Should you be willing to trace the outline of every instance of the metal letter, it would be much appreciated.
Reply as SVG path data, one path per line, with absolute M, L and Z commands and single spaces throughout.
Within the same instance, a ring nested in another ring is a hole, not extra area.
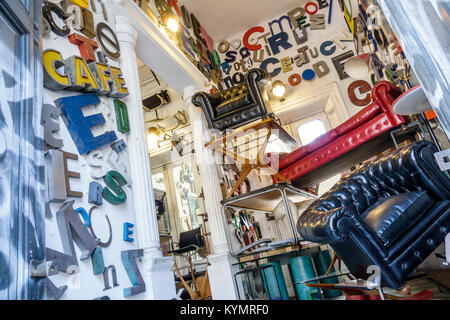
M 69 36 L 69 41 L 74 44 L 78 46 L 81 55 L 85 61 L 87 63 L 96 62 L 95 51 L 98 47 L 98 45 L 96 41 L 87 38 L 75 33 L 74 33 Z
M 124 288 L 124 297 L 130 297 L 136 295 L 140 293 L 145 292 L 146 288 L 145 283 L 138 268 L 136 263 L 135 258 L 141 258 L 144 254 L 143 249 L 139 249 L 137 250 L 129 250 L 121 252 L 121 259 L 130 280 L 133 286 L 129 288 Z
M 94 251 L 91 257 L 93 272 L 94 275 L 102 274 L 104 273 L 106 268 L 104 262 L 102 247 L 97 247 Z
M 129 242 L 134 242 L 134 239 L 129 236 L 133 234 L 133 231 L 129 229 L 132 228 L 134 228 L 134 224 L 132 224 L 127 222 L 123 224 L 123 240 Z
M 343 61 L 353 56 L 355 56 L 354 55 L 353 51 L 348 51 L 344 53 L 339 55 L 332 58 L 332 61 L 338 74 L 340 78 L 340 80 L 343 80 L 350 77 L 348 75 L 344 70 L 344 66 L 342 62 Z
M 103 197 L 110 203 L 114 205 L 118 205 L 125 202 L 127 198 L 127 195 L 121 187 L 127 184 L 127 182 L 123 176 L 119 172 L 115 171 L 109 171 L 103 179 L 107 187 L 104 188 L 103 193 Z
M 117 126 L 117 130 L 123 133 L 127 133 L 130 132 L 130 126 L 128 116 L 127 105 L 123 102 L 119 100 L 115 99 L 114 102 L 116 117 Z
M 69 171 L 68 166 L 67 160 L 69 159 L 74 160 L 78 160 L 78 155 L 73 153 L 63 152 L 63 156 L 64 170 L 65 178 L 66 190 L 67 196 L 74 197 L 82 198 L 84 193 L 76 191 L 72 191 L 70 187 L 70 178 L 75 178 L 79 179 L 80 177 L 80 173 Z
M 48 104 L 44 104 L 42 109 L 41 122 L 44 128 L 44 140 L 47 145 L 56 149 L 63 147 L 63 140 L 52 136 L 60 131 L 60 127 L 58 121 L 53 120 L 58 120 L 60 113 L 59 109 L 52 105 Z
M 100 206 L 102 205 L 102 199 L 103 186 L 100 184 L 94 181 L 92 181 L 91 183 L 90 181 L 89 188 L 88 203 L 91 203 Z
M 112 59 L 116 60 L 120 58 L 120 46 L 117 38 L 114 32 L 106 23 L 101 22 L 96 26 L 97 38 L 98 42 L 103 51 Z M 112 51 L 108 48 L 116 49 Z M 109 45 L 107 47 L 105 43 Z
M 65 64 L 61 55 L 59 51 L 53 50 L 45 50 L 43 53 L 44 86 L 51 90 L 61 90 L 67 88 L 71 86 L 71 84 Z M 64 72 L 62 75 L 59 70 L 64 66 Z
M 61 110 L 63 116 L 67 127 L 80 154 L 85 154 L 104 145 L 109 144 L 117 140 L 117 137 L 114 131 L 110 131 L 98 136 L 94 137 L 91 131 L 91 127 L 105 123 L 105 119 L 101 113 L 92 115 L 85 117 L 82 112 L 81 108 L 91 105 L 96 105 L 100 103 L 100 100 L 98 96 L 94 94 L 86 94 L 82 95 L 61 98 L 56 100 L 55 103 Z
M 113 287 L 119 286 L 117 279 L 116 269 L 114 265 L 109 265 L 105 270 L 103 274 L 105 288 L 102 290 L 105 291 L 111 289 L 109 282 L 108 270 L 111 270 L 113 281 Z
M 56 150 L 49 150 L 45 153 L 46 181 L 47 198 L 49 202 L 58 202 L 65 201 L 67 197 L 66 187 L 65 170 L 63 152 Z
M 92 212 L 99 207 L 95 206 L 89 210 L 89 216 L 91 220 L 91 224 L 89 227 L 89 229 L 92 235 L 97 243 L 97 245 L 104 248 L 109 247 L 112 241 L 112 229 L 110 221 L 108 216 L 106 214 L 105 216 L 109 229 L 109 237 L 107 241 L 105 242 L 101 242 L 101 239 L 97 237 L 93 229 L 92 222 Z

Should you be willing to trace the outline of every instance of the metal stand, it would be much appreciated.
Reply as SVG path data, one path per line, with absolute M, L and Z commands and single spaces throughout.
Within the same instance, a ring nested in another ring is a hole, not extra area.
M 289 205 L 288 198 L 295 198 L 301 201 L 308 199 L 315 199 L 317 196 L 297 188 L 285 182 L 276 184 L 235 197 L 224 200 L 221 202 L 223 211 L 222 220 L 226 231 L 228 228 L 228 223 L 226 215 L 226 209 L 228 208 L 234 210 L 246 210 L 255 212 L 272 213 L 276 205 L 282 200 L 285 206 L 288 219 L 292 235 L 293 244 L 298 244 L 300 239 L 299 239 L 296 231 L 292 213 Z M 229 249 L 232 256 L 236 258 L 238 256 L 233 248 L 229 232 L 226 232 L 226 236 Z M 272 249 L 268 245 L 268 250 Z M 290 244 L 292 243 L 286 243 L 286 246 Z

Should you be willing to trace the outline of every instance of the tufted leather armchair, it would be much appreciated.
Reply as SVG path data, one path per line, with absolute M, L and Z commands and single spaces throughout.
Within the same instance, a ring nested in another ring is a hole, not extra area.
M 434 159 L 434 153 L 438 151 L 437 147 L 429 141 L 420 141 L 374 161 L 366 163 L 350 174 L 342 178 L 334 187 L 311 204 L 298 220 L 297 229 L 302 238 L 309 241 L 330 244 L 348 268 L 352 274 L 361 279 L 367 279 L 370 275 L 366 272 L 369 266 L 376 265 L 380 268 L 382 284 L 395 289 L 399 288 L 407 276 L 444 241 L 446 234 L 450 232 L 450 179 L 439 168 Z
M 264 118 L 270 112 L 268 109 L 269 105 L 267 95 L 263 87 L 264 82 L 270 78 L 265 71 L 258 69 L 251 69 L 246 73 L 244 83 L 226 90 L 220 93 L 210 94 L 203 92 L 198 92 L 193 96 L 192 101 L 195 106 L 201 107 L 206 118 L 208 124 L 211 129 L 217 129 L 221 131 L 238 127 L 253 121 L 259 118 Z

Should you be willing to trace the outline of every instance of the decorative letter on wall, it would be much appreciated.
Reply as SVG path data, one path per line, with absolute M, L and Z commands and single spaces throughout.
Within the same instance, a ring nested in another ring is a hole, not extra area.
M 107 241 L 105 242 L 101 242 L 101 239 L 97 237 L 93 229 L 92 222 L 92 213 L 94 210 L 95 209 L 99 207 L 95 206 L 91 208 L 89 212 L 89 216 L 91 220 L 91 225 L 90 223 L 89 229 L 92 235 L 97 243 L 97 245 L 104 248 L 109 247 L 112 241 L 112 229 L 110 221 L 108 216 L 106 215 L 105 214 L 105 218 L 108 224 L 109 230 L 109 237 Z
M 347 59 L 353 56 L 355 56 L 354 55 L 353 51 L 348 51 L 344 53 L 339 55 L 332 58 L 332 61 L 338 74 L 340 78 L 340 80 L 345 80 L 343 79 L 349 78 L 349 76 L 344 70 L 344 66 L 342 62 Z
M 123 176 L 119 172 L 115 171 L 110 171 L 104 176 L 104 181 L 107 186 L 103 191 L 103 197 L 110 203 L 114 205 L 118 205 L 125 202 L 127 198 L 127 195 L 121 187 L 127 184 L 127 182 Z
M 66 14 L 60 7 L 53 3 L 49 2 L 47 2 L 42 8 L 42 13 L 45 18 L 49 23 L 51 27 L 51 30 L 56 34 L 62 37 L 64 37 L 68 35 L 70 31 L 70 27 L 69 29 L 65 23 L 63 27 L 59 27 L 56 23 L 54 19 L 53 20 L 52 12 L 56 14 L 56 16 L 64 21 L 69 17 Z
M 119 100 L 114 100 L 114 102 L 116 117 L 117 127 L 118 131 L 123 132 L 121 133 L 126 133 L 130 132 L 130 126 L 128 116 L 127 107 L 125 103 Z
M 94 94 L 81 95 L 61 98 L 56 100 L 55 103 L 61 110 L 63 116 L 67 127 L 80 154 L 85 154 L 104 145 L 114 142 L 117 138 L 115 132 L 111 131 L 98 136 L 94 137 L 91 131 L 91 127 L 105 123 L 105 119 L 101 113 L 92 115 L 85 117 L 82 112 L 81 108 L 86 106 L 99 104 L 100 100 L 98 96 Z
M 365 106 L 371 102 L 371 94 L 370 96 L 371 87 L 369 83 L 365 81 L 362 80 L 358 80 L 351 83 L 348 89 L 348 94 L 351 101 L 354 105 L 359 106 Z M 368 93 L 367 94 L 363 99 L 359 99 L 356 95 L 356 91 L 358 88 L 359 94 L 363 95 L 364 93 Z
M 46 144 L 50 147 L 57 149 L 63 147 L 63 140 L 52 136 L 60 131 L 59 123 L 53 120 L 58 120 L 60 112 L 55 106 L 48 104 L 44 104 L 42 109 L 41 122 L 44 128 L 44 140 Z
M 94 239 L 79 217 L 73 209 L 73 205 L 74 201 L 73 200 L 66 203 L 57 211 L 56 216 L 59 230 L 62 242 L 63 249 L 66 254 L 70 254 L 72 257 L 76 257 L 76 254 L 73 242 L 75 241 L 81 252 L 80 260 L 84 260 L 89 258 L 97 247 Z M 76 236 L 73 236 L 72 232 L 75 232 Z
M 104 287 L 103 291 L 105 291 L 111 289 L 109 282 L 108 270 L 112 269 L 111 270 L 113 281 L 113 287 L 119 286 L 117 279 L 116 269 L 114 265 L 109 265 L 105 270 L 103 274 L 104 282 L 105 287 Z
M 123 224 L 123 240 L 129 242 L 134 242 L 134 239 L 129 236 L 133 234 L 133 231 L 129 229 L 132 228 L 134 228 L 134 224 L 132 224 L 127 222 Z
M 94 251 L 91 257 L 93 272 L 94 275 L 102 274 L 104 273 L 106 268 L 105 267 L 102 250 L 102 247 L 97 247 Z
M 104 177 L 108 171 L 108 166 L 107 166 L 102 152 L 98 150 L 94 150 L 94 151 L 89 152 L 86 158 L 86 160 L 89 166 L 93 168 L 90 172 L 90 176 L 94 179 L 99 179 Z
M 97 34 L 97 39 L 103 51 L 112 59 L 116 60 L 120 58 L 120 46 L 117 38 L 114 32 L 107 24 L 101 22 L 97 24 L 96 30 Z M 114 50 L 110 50 L 111 47 Z M 105 45 L 105 41 L 106 43 L 108 45 Z
M 91 222 L 90 218 L 88 214 L 84 208 L 80 207 L 80 208 L 75 209 L 75 211 L 79 216 L 80 214 L 84 222 L 84 226 L 87 227 L 89 227 L 91 223 Z
M 59 70 L 62 67 L 66 68 L 62 57 L 59 51 L 53 50 L 45 50 L 43 53 L 44 86 L 51 90 L 61 90 L 70 87 L 71 84 L 66 70 L 61 74 Z
M 124 288 L 124 297 L 130 297 L 146 291 L 145 283 L 137 266 L 135 259 L 136 258 L 142 257 L 144 253 L 142 248 L 138 250 L 130 250 L 121 252 L 121 259 L 130 280 L 133 286 L 129 288 Z
M 66 187 L 65 170 L 63 152 L 56 150 L 48 150 L 45 154 L 46 180 L 45 184 L 47 188 L 47 198 L 49 202 L 58 202 L 65 201 L 67 197 Z
M 102 204 L 102 198 L 103 186 L 100 184 L 94 181 L 91 181 L 89 185 L 89 189 L 88 202 L 94 204 L 98 206 L 101 206 Z
M 69 41 L 74 44 L 78 46 L 80 53 L 83 58 L 87 63 L 96 62 L 95 51 L 98 47 L 98 45 L 96 41 L 87 38 L 75 33 L 74 33 L 69 36 Z
M 69 171 L 68 166 L 67 160 L 69 159 L 74 160 L 78 160 L 78 155 L 72 153 L 64 152 L 63 153 L 63 158 L 65 177 L 66 190 L 67 196 L 74 197 L 82 198 L 84 193 L 76 191 L 72 191 L 70 187 L 70 182 L 69 178 L 75 178 L 79 179 L 80 177 L 80 173 Z

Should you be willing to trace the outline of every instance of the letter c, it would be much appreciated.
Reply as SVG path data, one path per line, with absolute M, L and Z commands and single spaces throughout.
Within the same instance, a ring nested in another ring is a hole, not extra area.
M 243 41 L 244 46 L 248 49 L 252 51 L 256 51 L 261 49 L 262 47 L 262 45 L 261 44 L 251 45 L 248 41 L 250 36 L 254 33 L 258 32 L 260 33 L 264 32 L 265 29 L 262 27 L 258 26 L 250 29 L 244 34 Z

